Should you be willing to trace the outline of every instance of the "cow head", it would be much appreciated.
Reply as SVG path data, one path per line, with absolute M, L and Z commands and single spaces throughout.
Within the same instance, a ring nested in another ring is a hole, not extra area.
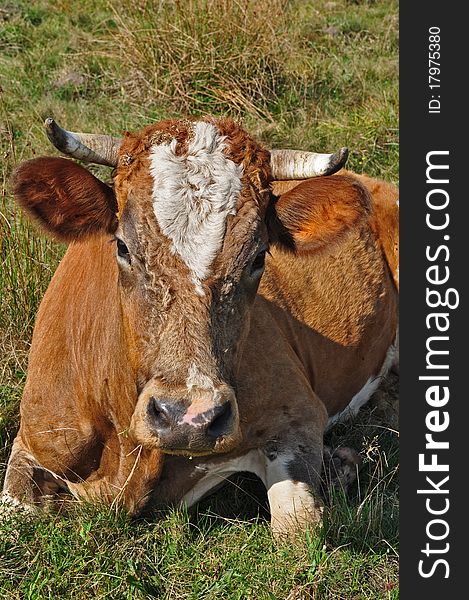
M 249 315 L 264 268 L 265 256 L 272 242 L 293 247 L 300 228 L 294 211 L 286 210 L 283 223 L 269 187 L 273 176 L 270 153 L 231 120 L 205 118 L 199 121 L 173 120 L 151 125 L 138 134 L 127 134 L 122 141 L 109 143 L 114 159 L 97 161 L 88 148 L 49 121 L 49 132 L 54 126 L 62 145 L 74 144 L 89 154 L 79 157 L 116 166 L 113 189 L 96 179 L 88 170 L 65 158 L 39 158 L 25 163 L 17 170 L 14 181 L 15 195 L 28 212 L 58 239 L 68 241 L 82 240 L 91 235 L 106 235 L 114 240 L 119 278 L 119 291 L 130 366 L 134 370 L 139 392 L 130 430 L 138 443 L 172 453 L 201 454 L 227 451 L 239 441 L 240 431 L 236 395 L 237 369 L 242 345 L 249 328 Z M 315 159 L 325 171 L 333 171 L 343 165 L 346 154 L 321 156 Z M 284 159 L 277 153 L 273 162 Z M 293 168 L 289 176 L 299 176 Z

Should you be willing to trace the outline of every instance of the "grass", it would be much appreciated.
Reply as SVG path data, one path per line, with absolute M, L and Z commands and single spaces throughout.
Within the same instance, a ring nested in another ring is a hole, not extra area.
M 346 144 L 351 150 L 350 169 L 398 182 L 398 9 L 397 0 L 307 0 L 169 0 L 162 2 L 143 0 L 55 0 L 0 0 L 0 144 L 1 148 L 0 247 L 0 481 L 19 421 L 18 412 L 35 312 L 64 249 L 46 239 L 26 221 L 14 205 L 9 186 L 12 170 L 23 160 L 51 152 L 41 127 L 45 116 L 51 116 L 70 129 L 118 134 L 166 117 L 208 113 L 234 116 L 265 145 L 331 151 Z M 0 598 L 155 598 L 354 599 L 397 598 L 398 544 L 398 442 L 395 423 L 383 406 L 397 398 L 396 382 L 391 380 L 378 398 L 351 425 L 339 425 L 328 437 L 332 445 L 346 444 L 361 450 L 365 458 L 358 485 L 347 495 L 336 493 L 330 501 L 322 531 L 301 536 L 294 543 L 274 544 L 266 521 L 265 492 L 253 478 L 238 478 L 228 489 L 201 503 L 196 513 L 168 512 L 158 520 L 136 522 L 103 506 L 76 506 L 68 514 L 44 515 L 33 521 L 23 516 L 5 520 L 0 527 Z M 109 179 L 109 170 L 92 166 L 93 173 Z
M 361 484 L 350 498 L 338 491 L 333 497 L 321 531 L 306 533 L 286 542 L 274 542 L 266 520 L 265 497 L 259 482 L 251 476 L 240 476 L 231 484 L 229 493 L 220 493 L 206 500 L 192 513 L 170 510 L 154 521 L 131 521 L 124 512 L 114 512 L 103 506 L 77 505 L 66 514 L 42 516 L 34 520 L 16 515 L 5 521 L 0 539 L 0 588 L 3 598 L 116 598 L 207 599 L 212 598 L 243 599 L 328 598 L 336 600 L 398 598 L 396 469 L 397 453 L 394 434 L 388 428 L 376 436 L 377 406 L 366 409 L 356 424 L 356 431 L 347 434 L 348 441 L 359 440 L 366 459 Z M 335 435 L 343 441 L 344 431 L 336 431 Z
M 212 513 L 204 512 L 193 518 L 181 512 L 171 512 L 156 523 L 132 523 L 122 513 L 116 514 L 94 507 L 80 507 L 69 517 L 44 518 L 32 525 L 23 518 L 15 518 L 4 526 L 0 549 L 5 555 L 1 570 L 9 575 L 10 582 L 3 592 L 5 598 L 86 598 L 91 594 L 96 598 L 171 598 L 283 599 L 294 591 L 294 598 L 326 597 L 335 598 L 393 598 L 397 576 L 395 558 L 392 554 L 381 556 L 352 549 L 346 545 L 338 550 L 327 545 L 327 528 L 317 536 L 307 532 L 293 543 L 274 543 L 266 524 L 259 519 L 246 522 L 216 518 Z

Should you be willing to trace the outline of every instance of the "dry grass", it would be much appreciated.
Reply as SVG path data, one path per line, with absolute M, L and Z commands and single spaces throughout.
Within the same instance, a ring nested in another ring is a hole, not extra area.
M 285 58 L 295 52 L 295 40 L 289 35 L 288 24 L 291 18 L 287 0 L 276 0 L 253 2 L 249 0 L 176 0 L 172 2 L 142 2 L 135 4 L 123 1 L 112 4 L 118 29 L 112 37 L 111 52 L 120 56 L 121 73 L 120 79 L 128 96 L 139 104 L 161 103 L 176 113 L 221 112 L 239 116 L 250 115 L 273 120 L 273 105 L 281 95 L 286 83 Z M 301 84 L 301 75 L 291 73 L 288 83 L 291 89 Z

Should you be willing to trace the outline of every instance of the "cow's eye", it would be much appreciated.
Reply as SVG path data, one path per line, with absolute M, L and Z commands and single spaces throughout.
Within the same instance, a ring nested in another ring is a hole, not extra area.
M 251 275 L 254 276 L 261 274 L 264 269 L 265 263 L 265 258 L 266 250 L 263 250 L 258 253 L 251 266 Z
M 130 254 L 128 249 L 126 245 L 122 240 L 117 238 L 117 253 L 119 257 L 123 259 L 128 263 L 130 264 Z

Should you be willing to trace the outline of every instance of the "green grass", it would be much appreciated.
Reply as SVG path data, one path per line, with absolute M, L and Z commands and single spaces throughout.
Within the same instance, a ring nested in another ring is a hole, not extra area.
M 0 540 L 0 590 L 2 598 L 116 598 L 207 599 L 212 598 L 243 599 L 327 598 L 332 600 L 369 599 L 393 599 L 398 597 L 397 524 L 398 518 L 396 490 L 397 451 L 394 434 L 389 428 L 377 433 L 377 405 L 367 408 L 355 424 L 355 432 L 335 431 L 330 441 L 358 440 L 365 457 L 360 485 L 349 497 L 339 491 L 332 496 L 321 530 L 304 534 L 284 542 L 274 542 L 267 522 L 266 499 L 260 483 L 252 476 L 238 476 L 224 493 L 220 492 L 205 501 L 192 513 L 170 510 L 151 521 L 131 521 L 124 512 L 116 512 L 102 506 L 76 505 L 65 514 L 42 516 L 33 520 L 22 515 L 15 515 L 3 522 Z
M 308 532 L 293 543 L 273 543 L 267 524 L 259 519 L 246 522 L 216 518 L 206 511 L 193 518 L 181 512 L 171 512 L 156 523 L 132 522 L 122 513 L 116 514 L 94 507 L 81 507 L 66 517 L 44 518 L 33 524 L 22 518 L 16 518 L 4 525 L 0 551 L 4 556 L 1 569 L 11 579 L 3 589 L 2 598 L 106 598 L 168 598 L 285 599 L 292 590 L 297 590 L 296 598 L 304 597 L 343 598 L 393 598 L 397 576 L 395 556 L 390 553 L 382 555 L 356 551 L 345 545 L 338 549 L 327 545 L 327 529 L 314 536 Z
M 21 161 L 51 152 L 41 126 L 46 115 L 73 130 L 107 132 L 116 135 L 165 117 L 208 113 L 234 116 L 265 145 L 331 151 L 345 145 L 351 149 L 349 168 L 398 183 L 398 4 L 396 0 L 329 1 L 323 0 L 168 0 L 164 2 L 137 0 L 35 0 L 0 0 L 0 482 L 19 420 L 18 410 L 27 364 L 27 354 L 37 307 L 64 249 L 46 239 L 26 221 L 14 205 L 9 186 L 11 172 Z M 35 520 L 20 516 L 5 520 L 0 527 L 0 598 L 220 598 L 352 600 L 398 597 L 398 438 L 392 416 L 384 407 L 397 398 L 396 382 L 391 379 L 382 395 L 351 425 L 340 425 L 328 436 L 330 445 L 348 444 L 362 451 L 365 458 L 358 485 L 347 495 L 335 493 L 326 512 L 323 530 L 284 544 L 274 543 L 268 528 L 265 492 L 253 478 L 239 478 L 226 490 L 203 502 L 193 515 L 173 511 L 149 522 L 131 520 L 104 507 L 76 506 L 67 514 L 42 516 Z M 109 179 L 109 169 L 92 166 L 93 173 Z

